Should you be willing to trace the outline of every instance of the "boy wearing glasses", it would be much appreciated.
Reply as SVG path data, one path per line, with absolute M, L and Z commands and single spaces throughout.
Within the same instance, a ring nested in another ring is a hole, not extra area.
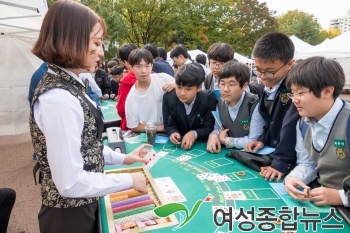
M 205 90 L 218 90 L 219 88 L 218 76 L 220 68 L 224 65 L 223 64 L 234 59 L 234 50 L 231 45 L 230 45 L 226 43 L 214 43 L 209 47 L 207 51 L 207 55 L 209 62 L 209 66 L 211 73 L 210 73 L 205 76 L 204 87 Z
M 286 85 L 292 90 L 290 96 L 299 113 L 302 117 L 296 125 L 297 141 L 295 149 L 297 153 L 297 165 L 289 174 L 285 179 L 285 184 L 287 192 L 295 199 L 299 201 L 304 200 L 310 200 L 316 205 L 343 205 L 349 208 L 350 200 L 350 154 L 347 127 L 350 114 L 350 103 L 338 99 L 345 83 L 345 77 L 343 69 L 336 60 L 330 59 L 323 57 L 312 57 L 301 62 L 290 72 Z M 298 186 L 306 189 L 310 189 L 306 185 L 315 180 L 323 187 L 314 188 L 307 196 L 304 192 L 297 190 Z M 303 124 L 308 127 L 304 130 L 301 130 Z
M 202 90 L 202 84 L 204 80 L 204 72 L 201 66 L 195 63 L 192 63 L 181 66 L 175 75 L 175 80 L 176 86 L 174 91 L 164 94 L 163 99 L 163 107 L 164 127 L 167 134 L 173 144 L 181 144 L 182 149 L 190 149 L 192 146 L 195 140 L 202 141 L 208 139 L 208 135 L 212 132 L 214 124 L 214 118 L 211 112 L 215 110 L 217 101 L 215 96 L 213 93 Z
M 214 131 L 210 134 L 207 145 L 207 150 L 212 153 L 218 153 L 221 149 L 222 144 L 226 146 L 226 148 L 243 148 L 248 142 L 257 140 L 262 133 L 265 122 L 261 117 L 258 111 L 258 96 L 245 91 L 248 85 L 250 76 L 248 67 L 242 63 L 238 62 L 230 61 L 223 65 L 218 74 L 219 86 L 221 97 L 218 101 L 218 104 L 216 110 L 225 129 L 221 129 L 218 123 L 215 121 Z
M 296 158 L 295 149 L 296 138 L 295 125 L 299 118 L 298 112 L 288 97 L 285 82 L 286 77 L 294 62 L 294 47 L 293 43 L 287 35 L 278 32 L 265 34 L 256 43 L 253 50 L 253 55 L 256 69 L 254 71 L 256 75 L 260 78 L 264 86 L 263 92 L 261 96 L 259 107 L 259 112 L 265 122 L 264 131 L 259 137 L 257 141 L 250 142 L 245 146 L 245 150 L 249 152 L 255 152 L 265 146 L 269 146 L 275 148 L 271 165 L 266 167 L 261 167 L 261 171 L 265 179 L 273 180 L 275 178 L 279 181 L 283 175 L 288 174 L 294 166 Z

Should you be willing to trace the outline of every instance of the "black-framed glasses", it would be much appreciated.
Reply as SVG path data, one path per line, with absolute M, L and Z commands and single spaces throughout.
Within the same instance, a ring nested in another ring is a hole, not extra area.
M 221 68 L 224 64 L 224 62 L 210 62 L 209 60 L 209 66 L 211 66 L 217 68 Z
M 274 72 L 267 71 L 263 72 L 256 69 L 253 70 L 254 74 L 255 74 L 259 77 L 261 77 L 263 73 L 267 78 L 273 78 L 276 73 L 283 67 L 289 63 L 286 63 L 284 64 L 278 69 Z
M 179 57 L 174 57 L 172 59 L 174 63 L 178 58 Z
M 310 92 L 311 91 L 305 91 L 307 92 L 293 93 L 295 94 L 289 93 L 287 93 L 287 95 L 290 99 L 294 99 L 293 98 L 297 100 L 300 100 L 303 95 Z
M 223 90 L 227 87 L 228 90 L 233 90 L 236 86 L 240 86 L 239 85 L 238 83 L 231 83 L 227 84 L 223 83 L 219 83 L 219 89 L 222 90 Z

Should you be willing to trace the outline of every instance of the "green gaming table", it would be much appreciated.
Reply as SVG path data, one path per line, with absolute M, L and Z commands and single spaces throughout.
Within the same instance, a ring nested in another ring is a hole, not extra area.
M 105 100 L 102 100 L 99 106 L 102 112 L 104 119 L 105 128 L 112 127 L 116 127 L 120 126 L 120 123 L 121 119 L 117 112 L 116 107 L 117 101 L 109 99 Z
M 230 151 L 224 148 L 219 154 L 211 154 L 206 151 L 206 143 L 196 142 L 190 150 L 184 150 L 169 143 L 163 144 L 155 144 L 153 149 L 157 152 L 168 152 L 149 170 L 153 178 L 170 177 L 187 200 L 182 202 L 190 212 L 197 201 L 211 196 L 211 200 L 203 202 L 194 217 L 183 227 L 176 229 L 176 225 L 170 227 L 158 229 L 152 232 L 185 232 L 202 232 L 206 233 L 239 232 L 312 232 L 313 224 L 317 232 L 350 232 L 350 228 L 337 210 L 331 213 L 330 208 L 323 208 L 321 214 L 312 203 L 296 202 L 288 196 L 279 195 L 259 173 L 243 165 L 239 162 L 224 155 Z M 281 224 L 274 221 L 268 221 L 269 214 L 263 212 L 268 208 L 275 217 L 282 216 L 288 205 L 290 210 L 295 210 L 287 213 L 291 219 L 284 221 L 283 229 Z M 225 175 L 230 179 L 224 182 L 218 182 L 214 180 L 200 179 L 198 175 L 208 172 L 217 173 L 221 175 Z M 108 233 L 106 211 L 104 199 L 102 197 L 100 203 L 102 232 Z M 236 196 L 234 200 L 228 200 L 226 195 L 232 191 L 244 192 L 245 201 Z M 131 151 L 141 144 L 130 144 L 126 142 L 127 151 Z M 183 220 L 184 213 L 178 212 L 174 214 L 180 224 Z M 190 156 L 189 160 L 182 162 L 176 159 L 182 155 Z M 120 168 L 116 166 L 105 166 L 105 170 Z M 223 210 L 226 205 L 226 212 L 217 212 L 217 208 Z M 239 215 L 240 210 L 246 213 L 245 217 Z M 243 221 L 253 222 L 253 226 Z M 226 221 L 236 217 L 238 220 Z M 273 182 L 279 186 L 283 183 Z M 303 212 L 301 211 L 301 207 L 305 207 Z M 344 227 L 339 230 L 335 227 Z M 105 139 L 105 144 L 109 144 Z M 295 202 L 298 207 L 294 206 Z M 231 212 L 232 216 L 228 217 Z

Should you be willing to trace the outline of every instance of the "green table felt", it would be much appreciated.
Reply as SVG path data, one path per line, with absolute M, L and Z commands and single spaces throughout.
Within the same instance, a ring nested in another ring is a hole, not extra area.
M 121 120 L 121 119 L 117 112 L 116 107 L 117 101 L 109 99 L 105 100 L 102 100 L 100 104 L 100 107 L 104 118 L 104 122 L 107 123 L 111 123 L 116 122 Z
M 221 226 L 216 226 L 214 222 L 213 206 L 231 206 L 238 211 L 240 207 L 247 211 L 254 207 L 255 213 L 255 218 L 263 212 L 256 208 L 266 207 L 275 208 L 274 213 L 279 216 L 278 212 L 282 207 L 287 205 L 271 187 L 268 182 L 255 171 L 230 158 L 226 158 L 225 155 L 230 150 L 224 149 L 218 154 L 213 154 L 207 153 L 205 143 L 196 142 L 190 150 L 184 150 L 179 147 L 174 146 L 169 142 L 166 144 L 155 144 L 154 148 L 156 152 L 163 151 L 168 151 L 167 155 L 163 157 L 151 168 L 150 172 L 153 178 L 168 177 L 170 176 L 187 200 L 183 204 L 191 211 L 197 200 L 202 200 L 209 196 L 213 197 L 212 201 L 203 203 L 197 213 L 190 222 L 183 227 L 175 231 L 178 232 L 229 232 L 229 223 L 225 223 Z M 215 181 L 199 180 L 196 175 L 205 172 L 219 173 L 221 175 L 227 175 L 232 181 L 216 183 Z M 226 201 L 223 193 L 227 191 L 241 191 L 246 195 L 247 200 Z M 281 229 L 281 224 L 276 224 L 274 230 L 266 231 L 259 230 L 259 227 L 267 227 L 262 222 L 254 221 L 255 226 L 251 232 L 287 232 Z M 104 199 L 102 198 L 100 203 L 101 205 L 101 220 L 104 233 L 108 233 Z M 302 219 L 316 219 L 314 218 L 306 218 L 299 215 L 297 222 L 297 233 L 306 232 L 306 224 L 299 221 Z M 331 230 L 321 229 L 321 224 L 325 224 L 324 218 L 330 213 L 321 213 L 319 218 L 324 221 L 317 224 L 317 232 L 331 232 Z M 188 155 L 193 158 L 182 163 L 175 159 L 183 155 Z M 239 222 L 235 220 L 232 224 L 233 232 L 245 232 L 238 228 Z M 337 232 L 350 232 L 350 228 L 344 220 L 340 224 L 344 224 L 344 229 L 338 229 Z M 174 226 L 160 229 L 151 232 L 171 232 Z M 127 151 L 131 151 L 140 144 L 127 144 Z M 119 167 L 113 166 L 106 166 L 104 170 L 114 169 Z M 327 224 L 339 224 L 332 218 Z M 180 213 L 174 214 L 180 223 Z M 243 171 L 246 176 L 240 176 L 236 173 Z M 308 232 L 312 232 L 310 224 L 310 228 Z M 136 164 L 135 166 L 140 166 L 140 164 Z M 218 219 L 221 224 L 221 218 Z

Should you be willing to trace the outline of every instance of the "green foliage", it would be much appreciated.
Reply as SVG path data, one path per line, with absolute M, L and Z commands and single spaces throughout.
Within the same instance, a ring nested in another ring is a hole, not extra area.
M 290 36 L 294 35 L 306 42 L 313 45 L 319 44 L 321 42 L 320 35 L 320 31 L 321 27 L 314 15 L 303 12 L 298 10 L 289 11 L 285 14 L 277 18 L 279 25 L 279 31 L 283 32 Z
M 159 46 L 163 46 L 169 50 L 173 45 L 180 43 L 184 44 L 189 49 L 194 49 L 200 47 L 204 52 L 212 43 L 219 42 L 225 42 L 231 44 L 237 52 L 244 54 L 249 56 L 256 40 L 261 36 L 267 32 L 276 30 L 277 24 L 266 5 L 266 3 L 260 3 L 256 0 L 242 0 L 237 2 L 230 0 L 186 0 L 182 1 L 164 0 L 138 0 L 134 1 L 126 0 L 81 0 L 82 3 L 88 6 L 104 18 L 108 26 L 108 37 L 112 46 L 116 40 L 120 44 L 127 42 L 134 43 L 140 47 L 146 43 L 153 43 Z

